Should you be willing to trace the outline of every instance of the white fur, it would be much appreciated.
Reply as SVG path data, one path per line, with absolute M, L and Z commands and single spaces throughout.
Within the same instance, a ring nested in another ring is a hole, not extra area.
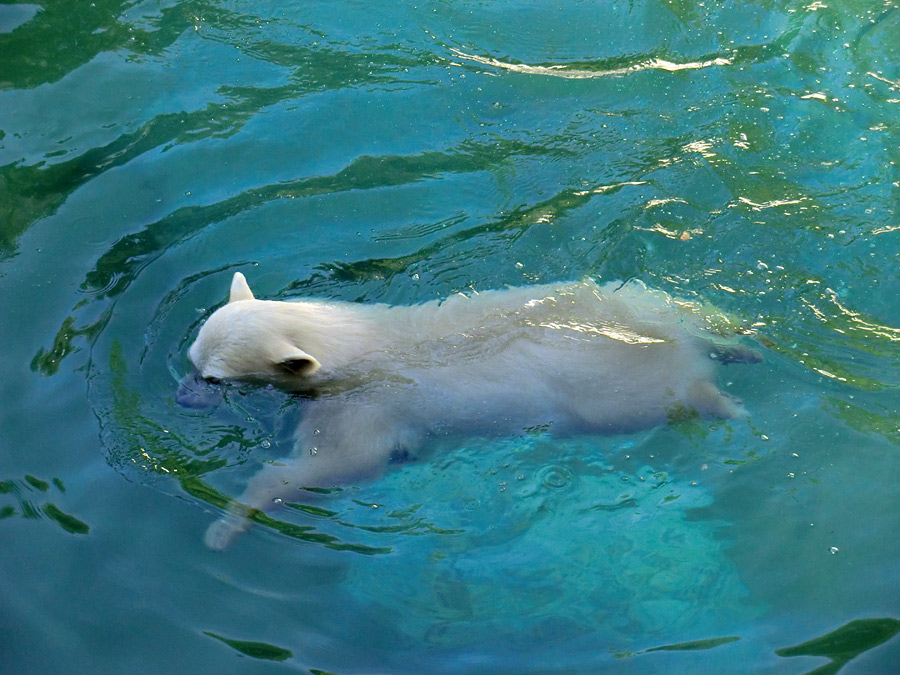
M 588 281 L 496 290 L 411 306 L 370 305 L 312 300 L 285 302 L 256 300 L 240 272 L 233 279 L 230 302 L 215 312 L 202 327 L 188 355 L 201 377 L 272 383 L 291 390 L 316 392 L 300 422 L 291 458 L 278 465 L 268 465 L 252 478 L 236 509 L 210 527 L 205 543 L 219 550 L 250 525 L 246 507 L 269 511 L 281 500 L 300 499 L 304 487 L 325 487 L 378 475 L 395 452 L 414 453 L 428 438 L 454 434 L 515 434 L 535 425 L 548 425 L 551 434 L 628 432 L 657 425 L 690 412 L 706 417 L 733 417 L 742 413 L 741 405 L 715 387 L 711 343 L 703 337 L 689 307 L 638 282 L 598 284 Z

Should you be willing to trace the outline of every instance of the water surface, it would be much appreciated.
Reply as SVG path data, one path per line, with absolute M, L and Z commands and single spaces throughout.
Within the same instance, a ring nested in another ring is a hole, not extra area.
M 0 5 L 0 265 L 3 404 L 0 408 L 1 662 L 8 673 L 241 672 L 419 673 L 424 672 L 806 673 L 830 663 L 831 673 L 891 673 L 900 656 L 898 448 L 900 193 L 900 12 L 893 2 L 448 2 L 377 4 L 353 2 L 47 2 Z M 202 531 L 261 464 L 283 456 L 303 405 L 278 391 L 232 387 L 215 410 L 187 411 L 174 404 L 175 383 L 188 367 L 185 350 L 203 318 L 223 301 L 232 272 L 243 271 L 260 297 L 415 303 L 461 291 L 579 278 L 638 279 L 680 297 L 715 306 L 765 354 L 764 364 L 723 368 L 721 384 L 750 410 L 747 420 L 676 424 L 628 437 L 469 439 L 372 482 L 349 486 L 314 509 L 287 509 L 219 555 L 202 547 Z

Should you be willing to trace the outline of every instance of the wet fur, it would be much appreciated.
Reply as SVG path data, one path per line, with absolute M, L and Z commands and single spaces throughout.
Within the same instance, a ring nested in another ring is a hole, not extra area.
M 299 498 L 304 488 L 330 486 L 378 476 L 393 456 L 413 455 L 430 438 L 451 435 L 510 435 L 543 424 L 555 435 L 582 433 L 617 434 L 648 428 L 689 413 L 718 419 L 743 415 L 742 406 L 715 386 L 715 361 L 755 361 L 759 357 L 746 347 L 717 344 L 703 335 L 693 311 L 664 293 L 648 289 L 638 282 L 599 284 L 587 281 L 495 290 L 411 306 L 370 305 L 312 300 L 290 302 L 255 300 L 242 274 L 234 275 L 230 302 L 215 312 L 202 327 L 189 355 L 199 375 L 208 379 L 257 381 L 296 391 L 316 391 L 298 427 L 291 457 L 279 465 L 267 465 L 251 479 L 236 508 L 210 527 L 204 540 L 213 549 L 222 549 L 250 525 L 245 508 L 272 510 L 279 501 Z

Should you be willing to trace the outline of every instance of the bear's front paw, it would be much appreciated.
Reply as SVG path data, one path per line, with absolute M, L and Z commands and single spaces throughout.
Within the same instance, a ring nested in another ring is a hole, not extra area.
M 222 518 L 211 524 L 204 535 L 204 542 L 207 547 L 213 550 L 220 551 L 224 550 L 241 534 L 250 528 L 252 523 L 246 516 L 233 513 L 229 513 Z

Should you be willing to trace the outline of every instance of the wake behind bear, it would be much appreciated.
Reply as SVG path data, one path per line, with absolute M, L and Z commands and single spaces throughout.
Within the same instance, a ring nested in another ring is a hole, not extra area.
M 316 393 L 303 413 L 289 460 L 265 466 L 252 478 L 238 503 L 208 529 L 204 542 L 213 549 L 223 549 L 251 525 L 250 508 L 270 512 L 282 502 L 300 498 L 306 488 L 324 488 L 378 476 L 394 456 L 412 456 L 431 439 L 454 435 L 515 435 L 540 425 L 554 435 L 628 433 L 694 414 L 706 418 L 732 418 L 745 414 L 742 405 L 715 386 L 715 362 L 760 361 L 759 354 L 743 346 L 718 342 L 706 333 L 697 308 L 637 282 L 597 284 L 592 280 L 485 291 L 407 307 L 314 300 L 268 301 L 255 299 L 242 273 L 234 274 L 228 303 L 209 316 L 188 353 L 198 377 L 208 382 L 239 380 L 273 385 L 291 391 Z M 193 403 L 197 388 L 185 382 L 176 399 L 187 406 Z

